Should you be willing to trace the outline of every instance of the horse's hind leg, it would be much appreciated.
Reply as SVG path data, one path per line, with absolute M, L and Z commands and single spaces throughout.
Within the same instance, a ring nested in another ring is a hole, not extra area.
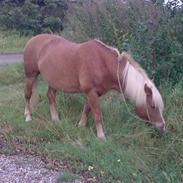
M 83 127 L 86 126 L 88 115 L 91 110 L 90 106 L 89 105 L 87 101 L 85 105 L 84 106 L 84 107 L 81 119 L 80 120 L 78 125 L 79 127 Z
M 91 91 L 87 94 L 88 103 L 91 109 L 94 119 L 96 126 L 97 133 L 97 137 L 100 138 L 100 139 L 105 141 L 105 136 L 103 130 L 101 117 L 101 113 L 99 105 L 99 98 L 98 94 L 94 91 L 93 90 Z
M 36 78 L 37 76 L 33 77 L 29 77 L 31 78 L 26 77 L 25 80 L 25 87 L 24 91 L 25 95 L 25 112 L 24 110 L 25 121 L 28 122 L 32 120 L 31 116 L 30 105 L 30 101 L 32 94 L 34 85 L 35 85 Z
M 59 118 L 58 113 L 56 107 L 56 103 L 55 99 L 56 95 L 56 90 L 49 86 L 47 94 L 48 99 L 49 103 L 50 112 L 52 121 L 59 121 Z

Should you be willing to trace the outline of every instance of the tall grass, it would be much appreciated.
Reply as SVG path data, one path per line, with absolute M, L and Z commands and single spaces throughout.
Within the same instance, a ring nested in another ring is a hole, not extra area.
M 16 66 L 0 67 L 0 131 L 9 143 L 12 151 L 16 149 L 20 149 L 31 152 L 35 152 L 45 157 L 51 165 L 55 160 L 60 160 L 70 168 L 73 173 L 84 175 L 87 174 L 91 181 L 106 182 L 116 182 L 133 183 L 147 182 L 168 183 L 183 182 L 183 101 L 182 86 L 178 84 L 173 88 L 169 84 L 165 84 L 160 87 L 165 103 L 166 133 L 161 139 L 157 136 L 156 132 L 148 126 L 130 116 L 127 112 L 125 106 L 117 93 L 111 92 L 102 98 L 100 102 L 103 116 L 103 123 L 105 132 L 107 139 L 107 143 L 101 143 L 96 137 L 95 125 L 90 114 L 87 127 L 83 129 L 79 129 L 76 125 L 81 116 L 84 100 L 83 96 L 76 94 L 66 94 L 60 93 L 57 97 L 58 108 L 61 119 L 58 123 L 53 123 L 50 118 L 46 95 L 47 85 L 40 81 L 38 86 L 39 96 L 39 101 L 36 112 L 33 113 L 33 121 L 25 124 L 23 114 L 23 89 L 21 64 Z M 1 151 L 10 153 L 9 149 L 3 149 Z
M 0 53 L 10 53 L 23 52 L 23 49 L 26 43 L 30 37 L 26 36 L 25 38 L 25 36 L 21 36 L 20 33 L 15 32 L 11 32 L 7 31 L 8 32 L 2 31 L 0 31 Z

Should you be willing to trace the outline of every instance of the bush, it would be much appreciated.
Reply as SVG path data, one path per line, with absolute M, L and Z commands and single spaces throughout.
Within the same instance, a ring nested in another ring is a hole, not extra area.
M 119 0 L 109 1 L 111 0 L 103 0 L 99 1 L 89 0 L 87 1 L 78 3 L 70 12 L 70 16 L 68 16 L 66 37 L 72 37 L 76 40 L 84 40 L 94 38 L 99 38 L 107 44 L 117 47 L 120 51 L 124 50 L 129 51 L 140 64 L 146 69 L 150 76 L 158 84 L 165 80 L 170 81 L 174 84 L 183 78 L 183 51 L 183 7 L 181 6 L 174 8 L 169 3 L 165 6 L 162 1 L 158 0 L 147 1 L 137 0 L 129 0 L 124 2 Z
M 18 0 L 14 1 L 10 0 L 1 0 L 0 3 L 0 26 L 6 30 L 16 30 L 25 35 L 32 34 L 37 34 L 43 32 L 58 32 L 62 30 L 63 30 L 63 22 L 67 8 L 67 4 L 65 0 Z

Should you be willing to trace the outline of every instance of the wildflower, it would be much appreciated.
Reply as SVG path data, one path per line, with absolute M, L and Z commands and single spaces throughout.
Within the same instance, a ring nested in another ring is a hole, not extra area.
M 118 158 L 117 162 L 121 162 L 120 158 L 119 160 Z
M 96 177 L 94 175 L 93 180 L 96 181 Z
M 136 177 L 137 177 L 137 174 L 136 173 L 132 173 L 133 176 Z
M 93 166 L 89 166 L 88 169 L 89 171 L 93 170 L 94 167 Z

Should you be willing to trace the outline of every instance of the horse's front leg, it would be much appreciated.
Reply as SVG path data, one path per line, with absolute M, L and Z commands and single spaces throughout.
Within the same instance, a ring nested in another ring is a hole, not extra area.
M 80 127 L 85 127 L 87 122 L 88 115 L 91 110 L 90 106 L 89 105 L 87 101 L 85 105 L 84 106 L 84 107 L 81 118 L 78 125 Z
M 102 124 L 101 121 L 102 121 L 101 118 L 101 113 L 99 105 L 99 98 L 97 93 L 93 90 L 91 90 L 88 94 L 87 92 L 87 97 L 88 103 L 91 109 L 94 119 L 96 126 L 97 133 L 97 137 L 100 138 L 100 139 L 105 141 L 106 140 L 105 137 L 103 130 Z

